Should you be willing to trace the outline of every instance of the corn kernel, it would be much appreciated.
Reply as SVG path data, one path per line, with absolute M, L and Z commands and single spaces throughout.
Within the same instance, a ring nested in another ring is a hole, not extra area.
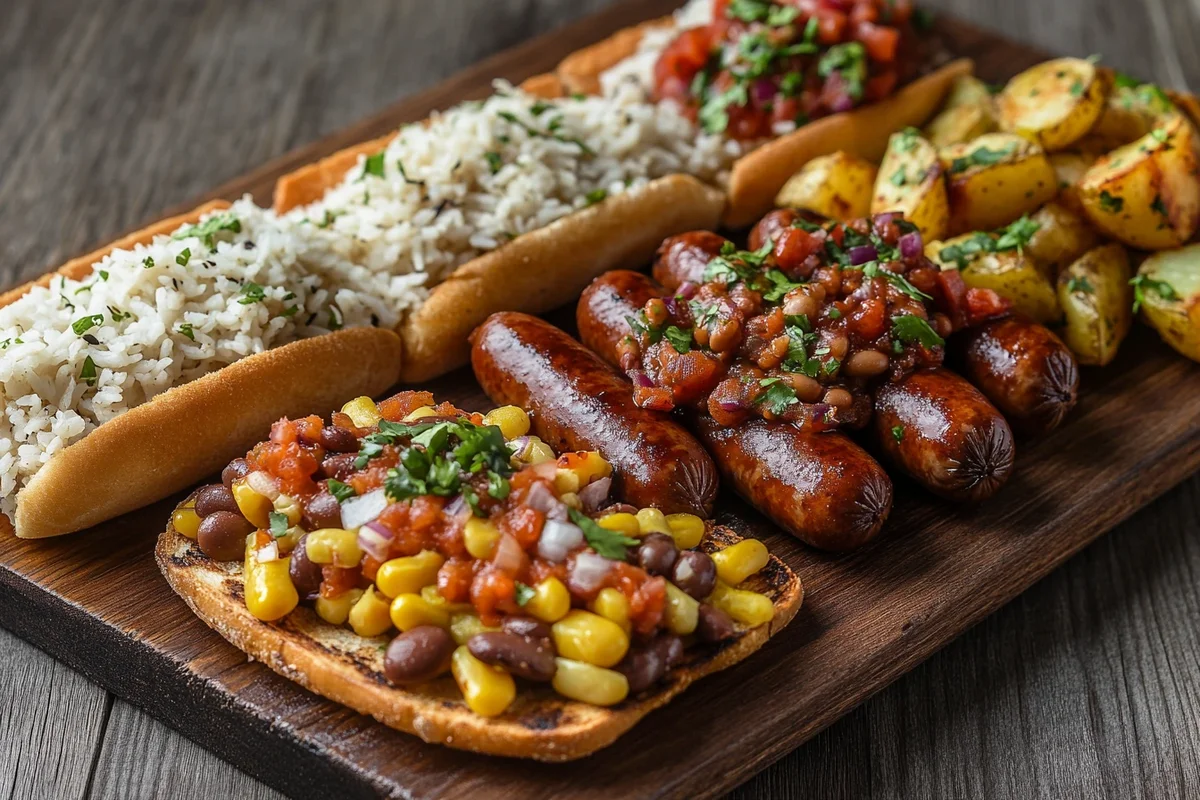
M 678 635 L 688 635 L 695 631 L 698 623 L 699 602 L 688 595 L 669 581 L 666 585 L 666 601 L 663 611 L 663 621 L 667 628 L 672 632 Z
M 295 548 L 299 541 L 300 537 L 306 533 L 303 529 L 297 526 L 294 526 L 287 529 L 284 535 L 276 538 L 275 541 L 281 554 L 290 554 Z
M 656 532 L 671 535 L 671 531 L 666 518 L 661 510 L 654 508 L 644 508 L 637 512 L 636 517 L 639 524 L 640 535 L 643 536 Z
M 366 637 L 380 636 L 392 627 L 390 616 L 390 605 L 388 598 L 377 592 L 374 586 L 369 586 L 349 611 L 348 618 L 349 624 L 356 634 Z
M 436 415 L 437 413 L 431 406 L 423 406 L 415 409 L 408 414 L 403 419 L 403 421 L 409 422 Z
M 556 472 L 554 483 L 556 492 L 560 495 L 567 493 L 577 493 L 580 487 L 580 479 L 577 473 L 573 470 L 560 467 Z
M 599 706 L 609 706 L 618 703 L 627 697 L 629 690 L 628 680 L 623 674 L 580 661 L 560 657 L 556 659 L 556 671 L 552 681 L 553 688 L 560 694 L 571 699 Z
M 193 540 L 197 538 L 199 525 L 201 521 L 193 506 L 188 505 L 176 508 L 171 517 L 171 523 L 174 530 L 185 537 Z
M 472 515 L 466 522 L 463 533 L 464 545 L 471 556 L 478 559 L 489 559 L 501 535 L 499 529 L 490 521 Z
M 769 556 L 766 546 L 757 539 L 745 539 L 711 555 L 716 567 L 718 577 L 731 586 L 736 586 L 766 566 Z
M 342 408 L 342 412 L 349 416 L 357 427 L 366 428 L 377 426 L 381 419 L 378 407 L 370 397 L 361 396 L 346 403 Z
M 609 530 L 617 531 L 629 537 L 633 538 L 641 536 L 641 531 L 638 519 L 635 515 L 625 512 L 606 514 L 596 521 L 600 526 Z
M 232 492 L 239 510 L 245 518 L 258 528 L 263 529 L 269 528 L 269 512 L 274 509 L 270 499 L 254 491 L 242 478 L 232 484 Z
M 582 510 L 582 502 L 576 492 L 568 492 L 560 495 L 559 500 L 568 507 L 578 510 Z
M 255 618 L 268 622 L 280 619 L 295 609 L 299 601 L 299 597 L 289 575 L 289 559 L 278 559 L 266 562 L 259 562 L 253 547 L 247 547 L 244 569 L 244 595 L 247 608 Z
M 570 608 L 570 594 L 566 586 L 558 578 L 550 577 L 533 586 L 534 594 L 522 607 L 525 612 L 542 621 L 550 623 L 556 622 L 566 616 Z
M 436 582 L 438 572 L 446 559 L 437 552 L 430 550 L 424 550 L 416 555 L 388 560 L 378 568 L 375 579 L 375 584 L 384 595 L 391 598 L 397 597 L 403 594 L 412 594 L 420 592 L 423 587 Z
M 684 513 L 667 515 L 666 521 L 669 528 L 668 532 L 675 540 L 678 549 L 691 549 L 697 547 L 703 538 L 706 530 L 704 521 L 696 515 Z
M 289 527 L 294 526 L 300 523 L 303 509 L 297 500 L 286 494 L 280 494 L 273 503 L 273 508 L 275 512 L 284 514 L 288 521 Z
M 448 628 L 450 623 L 450 613 L 444 609 L 433 606 L 428 603 L 418 594 L 407 593 L 398 595 L 391 603 L 390 610 L 391 621 L 400 631 L 405 632 L 421 625 L 433 625 L 444 628 Z
M 333 565 L 345 568 L 357 566 L 362 558 L 362 551 L 358 544 L 357 531 L 338 528 L 325 528 L 310 532 L 306 540 L 306 554 L 313 563 L 324 565 Z
M 751 591 L 732 588 L 719 579 L 707 602 L 726 613 L 736 621 L 748 626 L 756 626 L 768 623 L 774 618 L 775 610 L 772 601 L 765 595 Z
M 537 437 L 533 437 L 530 444 L 529 451 L 526 462 L 531 465 L 535 465 L 555 460 L 556 456 L 552 448 Z
M 572 610 L 563 618 L 552 625 L 551 630 L 557 652 L 565 657 L 602 667 L 612 667 L 623 659 L 629 649 L 629 637 L 619 625 L 604 617 L 582 610 Z
M 483 417 L 483 425 L 493 425 L 499 428 L 505 439 L 511 440 L 527 434 L 530 429 L 530 420 L 527 413 L 518 406 L 509 405 L 496 408 Z
M 475 613 L 464 612 L 451 614 L 450 631 L 452 637 L 458 645 L 466 645 L 470 638 L 479 633 L 501 630 L 499 627 L 485 626 Z
M 442 596 L 436 584 L 431 584 L 422 587 L 419 593 L 422 598 L 432 606 L 442 608 L 451 614 L 460 613 L 474 613 L 474 607 L 469 603 L 452 603 Z
M 351 610 L 363 595 L 363 591 L 356 588 L 346 591 L 334 598 L 318 597 L 314 605 L 317 614 L 325 621 L 334 625 L 340 625 L 345 624 L 349 617 Z
M 501 714 L 514 701 L 516 694 L 516 685 L 511 675 L 499 668 L 488 665 L 474 657 L 465 646 L 460 646 L 453 653 L 451 665 L 452 673 L 462 693 L 467 706 L 474 712 L 482 716 L 491 717 Z
M 629 633 L 631 626 L 629 615 L 630 608 L 628 598 L 620 591 L 610 586 L 601 590 L 591 604 L 591 610 L 595 613 L 618 624 L 625 632 Z

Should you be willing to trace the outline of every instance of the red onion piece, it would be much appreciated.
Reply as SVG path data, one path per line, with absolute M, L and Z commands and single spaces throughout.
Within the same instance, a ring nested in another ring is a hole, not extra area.
M 379 488 L 360 496 L 347 499 L 341 505 L 342 521 L 344 529 L 355 529 L 375 520 L 389 504 L 383 488 Z
M 721 409 L 727 412 L 734 412 L 742 410 L 743 406 L 739 401 L 726 399 L 718 401 L 718 404 Z
M 280 491 L 278 487 L 278 479 L 264 471 L 258 470 L 247 474 L 245 480 L 250 489 L 272 501 L 276 500 L 280 496 Z
M 544 526 L 538 542 L 538 555 L 545 560 L 555 563 L 560 563 L 566 559 L 569 553 L 583 544 L 584 538 L 580 528 L 571 523 L 559 520 L 547 520 Z
M 393 532 L 378 522 L 373 521 L 361 526 L 358 531 L 357 541 L 360 548 L 364 553 L 379 562 L 386 561 L 389 554 L 391 542 L 394 536 Z
M 606 502 L 611 489 L 612 481 L 611 477 L 604 477 L 591 483 L 579 490 L 578 495 L 585 511 L 589 512 L 597 510 Z
M 560 501 L 547 484 L 537 481 L 529 490 L 523 503 L 530 508 L 545 513 L 548 520 L 566 520 L 568 515 L 566 505 Z M 551 465 L 555 462 L 545 462 Z
M 919 231 L 913 231 L 900 237 L 898 244 L 902 258 L 908 261 L 918 259 L 924 254 L 924 249 L 922 236 Z
M 878 257 L 878 251 L 874 245 L 863 245 L 850 248 L 847 252 L 851 266 L 858 266 L 877 259 Z
M 570 566 L 568 576 L 568 582 L 571 589 L 583 594 L 589 594 L 599 589 L 613 567 L 614 562 L 592 552 L 580 552 L 574 559 Z
M 763 78 L 755 82 L 752 88 L 753 99 L 760 103 L 764 103 L 768 102 L 774 98 L 778 91 L 774 83 L 768 79 Z
M 695 282 L 689 281 L 684 281 L 678 288 L 675 293 L 677 297 L 690 300 L 697 292 L 700 287 Z
M 884 230 L 894 222 L 902 215 L 898 212 L 883 212 L 874 216 L 872 220 L 873 227 L 877 234 L 882 235 Z
M 652 380 L 641 370 L 631 370 L 629 374 L 631 379 L 635 386 L 646 388 L 652 388 L 654 385 Z

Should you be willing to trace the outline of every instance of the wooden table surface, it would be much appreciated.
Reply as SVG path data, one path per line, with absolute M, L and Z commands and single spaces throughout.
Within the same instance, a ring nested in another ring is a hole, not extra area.
M 608 0 L 282 0 L 270 3 L 226 0 L 6 0 L 0 4 L 0 282 L 12 285 L 298 145 L 327 134 L 498 50 L 606 5 Z M 737 791 L 737 797 L 1159 798 L 1200 796 L 1200 477 L 1191 478 L 923 665 Z M 8 633 L 0 629 L 0 798 L 279 797 L 273 791 Z M 982 23 L 1054 52 L 1084 56 L 1100 52 L 1107 63 L 1163 84 L 1200 91 L 1199 2 L 1195 0 L 927 0 L 926 5 Z

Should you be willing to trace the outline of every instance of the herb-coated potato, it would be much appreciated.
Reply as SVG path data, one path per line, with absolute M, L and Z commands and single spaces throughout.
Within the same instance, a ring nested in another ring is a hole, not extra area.
M 1018 135 L 1007 133 L 991 133 L 969 142 L 942 149 L 939 154 L 945 172 L 950 206 L 950 232 L 955 233 L 996 228 L 1035 210 L 1057 195 L 1058 179 L 1044 150 L 1036 144 Z
M 892 135 L 876 178 L 873 195 L 870 204 L 870 213 L 903 212 L 907 220 L 917 226 L 925 239 L 939 239 L 946 234 L 949 215 L 947 192 L 937 150 L 914 129 L 910 128 Z
M 1023 250 L 1030 257 L 1048 279 L 1054 280 L 1060 270 L 1100 243 L 1100 237 L 1084 217 L 1059 200 L 1055 200 L 1048 203 L 1030 217 L 1039 226 Z
M 1187 117 L 1193 126 L 1200 127 L 1200 98 L 1193 94 L 1171 90 L 1164 90 L 1167 97 L 1176 108 Z
M 1135 247 L 1154 250 L 1178 247 L 1191 238 L 1200 223 L 1200 178 L 1197 173 L 1196 135 L 1190 123 L 1181 114 L 1174 114 L 1145 136 L 1100 158 L 1087 172 L 1078 184 L 1079 199 L 1088 218 L 1102 233 Z
M 1077 187 L 1079 182 L 1097 159 L 1097 155 L 1076 151 L 1064 151 L 1048 155 L 1058 181 L 1059 200 L 1076 212 L 1082 214 L 1082 205 L 1079 200 Z
M 808 210 L 828 218 L 843 221 L 864 217 L 869 213 L 872 189 L 876 178 L 876 169 L 873 164 L 842 151 L 813 159 L 787 181 L 776 197 L 776 206 Z
M 1158 253 L 1145 260 L 1138 271 L 1137 290 L 1142 316 L 1161 336 L 1168 344 L 1190 359 L 1200 362 L 1200 244 Z
M 971 75 L 963 75 L 955 81 L 940 112 L 927 124 L 924 134 L 934 146 L 940 148 L 974 139 L 979 136 L 996 130 L 997 125 L 991 93 L 983 82 Z
M 1088 135 L 1079 143 L 1080 147 L 1098 152 L 1107 152 L 1135 141 L 1150 132 L 1158 123 L 1160 119 L 1175 112 L 1175 106 L 1165 92 L 1154 84 L 1135 84 L 1122 76 L 1114 78 L 1117 84 L 1108 96 L 1102 114 Z
M 1059 301 L 1065 316 L 1063 338 L 1081 364 L 1104 365 L 1111 362 L 1131 326 L 1133 290 L 1129 283 L 1132 275 L 1128 254 L 1120 244 L 1112 243 L 1089 251 L 1059 274 L 1057 288 Z
M 996 240 L 994 235 L 983 233 L 972 233 L 952 238 L 943 242 L 931 242 L 926 248 L 926 256 L 944 269 L 958 269 L 967 287 L 993 290 L 1013 303 L 1014 309 L 1039 322 L 1048 323 L 1057 321 L 1061 316 L 1056 291 L 1050 280 L 1046 278 L 1029 255 L 1018 248 L 996 252 L 979 251 L 961 262 L 942 255 L 978 237 L 987 237 Z
M 1091 60 L 1072 58 L 1060 58 L 1036 65 L 1013 78 L 996 99 L 997 114 L 1001 129 L 1033 139 L 1049 151 L 1063 150 L 1085 136 L 1102 115 L 1108 83 Z

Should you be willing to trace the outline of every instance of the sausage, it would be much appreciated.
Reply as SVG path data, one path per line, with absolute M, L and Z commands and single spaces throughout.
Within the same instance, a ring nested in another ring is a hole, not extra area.
M 652 271 L 654 279 L 669 291 L 673 291 L 686 282 L 699 284 L 704 282 L 703 276 L 710 261 L 718 255 L 723 247 L 730 242 L 726 238 L 708 231 L 695 231 L 670 237 L 663 242 L 656 253 Z
M 709 417 L 695 414 L 690 425 L 715 458 L 726 480 L 751 504 L 797 538 L 819 549 L 846 550 L 866 542 L 879 532 L 892 506 L 892 484 L 882 466 L 859 446 L 841 433 L 813 433 L 786 423 L 757 419 L 732 428 L 721 427 Z M 587 287 L 576 309 L 582 341 L 611 364 L 619 361 L 616 346 L 629 329 L 624 320 L 653 297 L 663 295 L 663 290 L 650 278 L 637 272 L 619 271 L 604 274 Z
M 708 517 L 719 485 L 713 460 L 692 436 L 668 415 L 635 406 L 628 385 L 622 377 L 581 344 L 543 320 L 520 313 L 497 313 L 472 333 L 472 364 L 476 378 L 493 402 L 517 405 L 532 412 L 532 430 L 558 452 L 597 449 L 614 467 L 614 490 L 626 501 L 640 507 L 655 506 L 667 513 L 690 513 Z
M 880 447 L 889 460 L 931 491 L 947 499 L 962 502 L 979 502 L 993 495 L 1010 475 L 1015 457 L 1012 431 L 1002 415 L 977 389 L 961 377 L 944 368 L 917 371 L 899 383 L 885 383 L 875 393 L 874 431 Z
M 991 321 L 979 327 L 965 330 L 951 338 L 952 356 L 966 378 L 985 394 L 1006 417 L 1018 434 L 1029 436 L 1045 435 L 1058 427 L 1076 403 L 1079 380 L 1079 369 L 1073 354 L 1057 336 L 1044 326 L 1019 315 Z

